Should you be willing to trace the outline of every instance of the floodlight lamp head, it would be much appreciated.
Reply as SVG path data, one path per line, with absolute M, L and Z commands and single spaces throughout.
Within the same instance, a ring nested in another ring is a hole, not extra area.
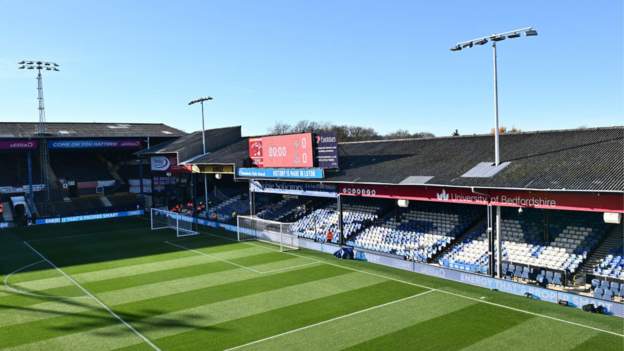
M 187 104 L 190 105 L 192 105 L 197 103 L 201 103 L 205 101 L 209 101 L 214 99 L 213 98 L 209 96 L 205 96 L 207 97 L 202 97 L 191 101 Z
M 537 36 L 538 34 L 538 32 L 532 28 L 528 30 L 525 33 L 526 36 Z
M 473 45 L 473 42 L 468 42 L 463 44 L 462 43 L 461 48 L 469 48 L 473 47 L 474 43 Z
M 493 35 L 495 36 L 491 36 L 490 39 L 491 40 L 496 42 L 501 41 L 506 39 L 506 37 L 501 35 Z
M 479 40 L 478 40 L 474 42 L 474 44 L 479 45 L 483 45 L 487 43 L 488 41 L 488 39 L 484 38 Z
M 452 51 L 459 51 L 463 48 L 459 45 L 457 45 L 452 47 L 449 49 Z
M 517 38 L 521 36 L 520 33 L 516 32 L 513 33 L 509 34 L 508 33 L 507 38 L 511 39 L 516 38 Z

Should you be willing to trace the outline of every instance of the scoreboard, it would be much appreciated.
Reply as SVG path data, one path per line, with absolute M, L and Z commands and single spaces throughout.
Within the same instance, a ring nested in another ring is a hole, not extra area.
M 314 148 L 313 141 L 311 132 L 296 134 L 250 138 L 249 141 L 249 155 L 253 163 L 256 167 L 277 168 L 310 168 L 314 166 L 314 156 L 313 152 Z

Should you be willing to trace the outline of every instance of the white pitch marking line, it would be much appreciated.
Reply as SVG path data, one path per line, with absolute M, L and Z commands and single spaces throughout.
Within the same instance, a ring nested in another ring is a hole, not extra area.
M 45 261 L 44 260 L 40 260 L 35 262 L 19 268 L 5 276 L 3 282 L 6 289 L 12 292 L 23 295 L 42 298 L 56 298 L 60 299 L 77 298 L 83 298 L 87 296 L 77 296 L 73 297 L 69 296 L 57 296 L 41 294 L 28 291 L 13 287 L 9 282 L 10 277 L 13 275 Z
M 24 241 L 23 243 L 36 254 L 40 257 L 56 270 L 64 276 L 87 295 L 92 298 L 103 308 L 107 311 L 129 329 L 137 336 L 145 342 L 155 350 L 157 351 L 161 351 L 159 347 L 157 346 L 150 340 L 122 318 L 103 302 L 98 298 L 81 285 L 72 277 L 66 273 L 62 270 L 46 257 L 28 243 L 29 242 Z
M 239 349 L 273 339 L 286 335 L 294 333 L 308 329 L 338 320 L 346 318 L 363 313 L 373 310 L 381 308 L 394 304 L 425 295 L 438 290 L 432 289 L 417 294 L 378 305 L 377 305 L 336 317 L 298 328 L 287 331 L 283 333 L 278 334 L 261 339 L 260 339 L 244 344 L 223 350 L 226 351 L 231 351 Z
M 622 334 L 607 330 L 579 323 L 558 318 L 534 312 L 527 311 L 509 306 L 496 303 L 468 296 L 440 289 L 437 289 L 439 292 L 487 304 L 523 313 L 556 321 L 605 333 L 621 337 L 624 337 L 624 334 Z M 302 257 L 315 260 L 322 263 L 349 270 L 383 278 L 423 288 L 433 289 L 435 288 L 423 285 L 380 274 L 375 273 L 351 267 L 345 265 L 341 265 L 300 255 L 290 252 L 283 252 L 283 253 L 299 257 Z M 266 248 L 273 251 L 277 251 L 262 245 L 256 244 L 252 242 L 244 242 L 247 244 Z M 237 240 L 229 239 L 235 241 Z
M 259 274 L 268 274 L 286 271 L 293 270 L 302 267 L 322 263 L 322 262 L 316 260 L 313 262 L 306 263 L 298 265 L 287 267 L 264 271 L 257 270 L 253 268 L 239 264 L 229 260 L 225 259 L 194 249 L 187 247 L 183 245 L 173 243 L 169 241 L 164 241 L 164 243 L 168 244 L 181 249 L 188 250 L 197 254 L 212 258 L 218 260 L 222 261 L 227 263 L 253 272 Z

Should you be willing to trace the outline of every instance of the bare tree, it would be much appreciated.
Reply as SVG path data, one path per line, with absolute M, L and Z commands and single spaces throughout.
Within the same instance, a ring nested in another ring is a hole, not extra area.
M 339 141 L 360 141 L 386 139 L 415 138 L 433 137 L 433 134 L 425 132 L 410 133 L 408 130 L 400 129 L 394 132 L 384 135 L 379 134 L 375 129 L 360 126 L 344 125 L 335 125 L 327 122 L 322 123 L 306 120 L 302 120 L 293 125 L 279 122 L 269 129 L 269 134 L 276 134 L 318 132 L 326 131 L 335 132 Z

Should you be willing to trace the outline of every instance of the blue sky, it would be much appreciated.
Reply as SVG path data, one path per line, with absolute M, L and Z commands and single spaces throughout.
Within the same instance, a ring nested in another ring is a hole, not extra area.
M 457 128 L 462 134 L 487 133 L 493 124 L 491 47 L 486 46 L 455 53 L 448 50 L 457 41 L 526 26 L 535 26 L 540 36 L 503 41 L 499 46 L 500 113 L 503 125 L 529 130 L 624 125 L 623 2 L 618 0 L 556 1 L 300 1 L 296 0 L 234 1 L 10 1 L 0 0 L 0 121 L 36 121 L 36 84 L 33 72 L 17 71 L 16 62 L 22 59 L 43 59 L 61 63 L 61 72 L 47 75 L 44 81 L 48 121 L 161 122 L 189 131 L 201 128 L 199 107 L 189 108 L 186 103 L 197 96 L 211 95 L 216 99 L 207 106 L 207 126 L 214 127 L 242 124 L 245 134 L 262 134 L 277 121 L 292 123 L 302 119 L 368 126 L 385 133 L 401 128 L 447 135 Z

